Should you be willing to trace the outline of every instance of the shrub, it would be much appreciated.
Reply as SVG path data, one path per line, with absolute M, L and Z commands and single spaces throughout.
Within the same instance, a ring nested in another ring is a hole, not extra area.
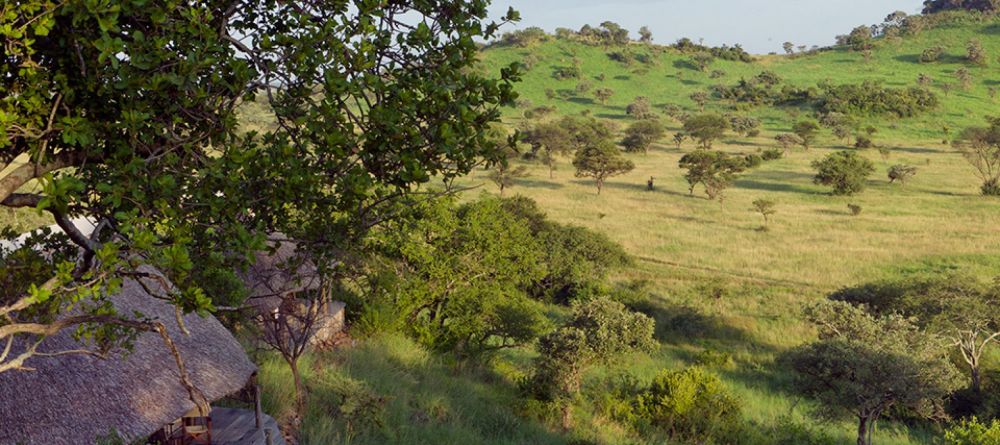
M 686 134 L 698 141 L 702 148 L 711 148 L 713 141 L 722 137 L 729 126 L 729 121 L 721 115 L 715 114 L 703 114 L 688 118 L 684 123 L 683 128 Z
M 850 203 L 846 205 L 853 216 L 859 216 L 862 212 L 863 209 L 862 206 L 855 204 Z
M 936 62 L 940 59 L 945 49 L 939 46 L 934 46 L 924 50 L 919 57 L 919 61 L 922 63 L 931 63 Z
M 937 96 L 928 90 L 917 87 L 912 87 L 903 89 L 887 88 L 882 87 L 878 82 L 866 81 L 860 84 L 850 84 L 835 86 L 828 86 L 818 106 L 819 111 L 823 113 L 837 112 L 847 114 L 894 115 L 901 117 L 912 117 L 937 107 L 939 103 Z
M 581 299 L 581 294 L 602 284 L 611 270 L 630 264 L 631 259 L 620 245 L 612 241 L 605 234 L 581 227 L 569 226 L 553 223 L 546 223 L 536 235 L 540 242 L 546 265 L 546 274 L 532 286 L 531 293 L 534 297 L 562 304 L 569 304 Z
M 910 178 L 916 174 L 917 170 L 915 166 L 900 164 L 891 166 L 887 173 L 891 183 L 898 181 L 903 184 Z
M 576 66 L 565 66 L 556 68 L 553 73 L 553 77 L 557 79 L 563 80 L 570 79 L 578 79 L 582 77 L 582 71 L 580 67 Z
M 807 150 L 815 139 L 820 128 L 817 122 L 809 120 L 804 120 L 794 124 L 792 130 L 799 139 L 799 143 Z
M 784 155 L 783 150 L 774 148 L 772 149 L 766 149 L 761 152 L 761 156 L 764 161 L 769 161 L 781 159 Z
M 987 55 L 980 41 L 976 39 L 971 39 L 967 44 L 967 53 L 966 57 L 969 62 L 979 66 L 983 66 L 987 64 Z
M 753 117 L 743 116 L 730 116 L 730 125 L 733 131 L 742 136 L 749 137 L 753 137 L 759 135 L 761 123 L 759 119 Z
M 624 139 L 620 142 L 627 152 L 647 152 L 652 143 L 660 139 L 664 136 L 665 130 L 663 126 L 659 121 L 651 119 L 646 119 L 634 123 L 627 128 Z
M 856 152 L 843 151 L 829 154 L 822 160 L 813 162 L 812 166 L 818 171 L 813 181 L 818 184 L 832 186 L 834 195 L 851 195 L 864 190 L 867 177 L 874 173 L 875 169 L 874 165 L 871 161 L 860 156 Z
M 873 148 L 874 144 L 873 140 L 869 137 L 864 135 L 858 135 L 855 142 L 854 147 L 857 149 L 864 149 Z
M 632 412 L 633 424 L 639 429 L 656 428 L 667 434 L 672 440 L 709 442 L 728 437 L 739 430 L 742 424 L 741 403 L 725 386 L 717 376 L 698 367 L 694 367 L 681 371 L 663 371 L 655 377 L 648 387 L 642 389 L 633 399 Z
M 637 96 L 635 100 L 626 107 L 626 114 L 636 119 L 648 119 L 654 116 L 652 113 L 648 98 L 644 96 Z
M 1000 445 L 1000 419 L 993 419 L 992 423 L 981 422 L 974 417 L 969 420 L 963 420 L 945 432 L 944 441 L 945 445 Z

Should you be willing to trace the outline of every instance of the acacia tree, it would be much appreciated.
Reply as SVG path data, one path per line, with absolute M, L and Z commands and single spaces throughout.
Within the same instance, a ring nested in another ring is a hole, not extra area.
M 718 199 L 722 201 L 723 193 L 735 179 L 737 175 L 747 169 L 744 159 L 717 152 L 701 149 L 684 155 L 679 162 L 679 167 L 686 170 L 685 178 L 689 184 L 689 194 L 693 195 L 694 189 L 698 184 L 702 184 L 709 199 Z
M 975 169 L 976 174 L 982 182 L 981 190 L 983 195 L 992 196 L 1000 196 L 1000 117 L 988 118 L 989 127 L 971 127 L 964 130 L 955 144 L 965 158 Z
M 848 413 L 857 419 L 857 445 L 871 445 L 873 432 L 879 419 L 895 406 L 909 407 L 916 414 L 931 418 L 950 392 L 958 386 L 957 373 L 945 354 L 907 318 L 897 315 L 879 317 L 868 314 L 864 310 L 843 302 L 825 302 L 810 308 L 806 316 L 819 327 L 820 336 L 818 341 L 794 349 L 782 357 L 782 362 L 798 375 L 795 385 L 801 391 L 819 400 L 818 414 L 833 417 Z
M 652 144 L 664 136 L 665 130 L 663 126 L 659 121 L 651 119 L 646 119 L 632 124 L 626 129 L 625 136 L 621 143 L 625 150 L 631 152 L 641 152 L 646 153 Z
M 553 173 L 557 166 L 557 155 L 564 155 L 569 153 L 573 148 L 573 138 L 570 134 L 563 126 L 552 123 L 541 123 L 536 126 L 525 134 L 524 141 L 530 144 L 532 148 L 532 153 L 536 153 L 543 163 L 548 167 L 550 180 L 553 176 Z
M 691 117 L 685 120 L 683 126 L 684 132 L 689 136 L 697 140 L 702 148 L 710 149 L 714 140 L 721 138 L 729 127 L 729 120 L 722 116 L 717 114 L 704 114 Z
M 813 141 L 815 140 L 820 128 L 818 123 L 810 120 L 797 122 L 793 127 L 793 132 L 798 138 L 799 143 L 806 149 L 808 150 Z
M 595 179 L 598 195 L 599 195 L 607 178 L 627 173 L 636 168 L 632 161 L 625 159 L 618 147 L 611 141 L 607 139 L 601 139 L 594 142 L 577 151 L 573 163 L 576 170 L 575 177 L 590 177 Z
M 593 93 L 596 99 L 600 101 L 602 105 L 606 103 L 614 94 L 613 90 L 609 88 L 597 88 Z
M 237 270 L 262 243 L 265 233 L 284 231 L 322 270 L 331 276 L 341 265 L 333 253 L 354 251 L 367 230 L 393 217 L 389 204 L 434 177 L 449 181 L 482 163 L 501 163 L 502 157 L 483 131 L 499 117 L 499 107 L 512 103 L 516 66 L 503 69 L 496 80 L 471 69 L 478 51 L 475 40 L 493 38 L 499 25 L 485 22 L 487 2 L 452 1 L 332 4 L 243 0 L 213 0 L 195 3 L 101 2 L 60 2 L 25 0 L 0 13 L 0 36 L 6 52 L 0 64 L 0 118 L 6 134 L 0 141 L 0 203 L 7 208 L 34 207 L 47 212 L 66 234 L 47 234 L 48 243 L 69 242 L 83 254 L 35 257 L 40 273 L 18 287 L 5 288 L 0 299 L 0 342 L 39 341 L 63 329 L 76 327 L 102 349 L 129 343 L 130 331 L 146 328 L 131 314 L 117 314 L 106 298 L 124 278 L 145 277 L 139 266 L 154 265 L 175 285 L 168 300 L 182 312 L 208 312 L 232 295 Z M 263 133 L 242 134 L 235 108 L 257 96 L 274 117 L 273 128 Z M 20 368 L 37 349 L 28 346 L 21 354 L 0 356 L 0 371 Z M 92 218 L 99 228 L 89 237 L 68 222 L 77 215 Z M 4 255 L 4 267 L 22 267 L 28 255 Z

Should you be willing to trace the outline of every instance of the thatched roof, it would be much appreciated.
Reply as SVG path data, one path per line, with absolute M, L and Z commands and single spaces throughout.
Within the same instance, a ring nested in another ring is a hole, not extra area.
M 36 371 L 13 371 L 0 373 L 0 444 L 26 444 L 65 445 L 94 443 L 96 437 L 107 435 L 113 429 L 127 439 L 143 438 L 195 408 L 179 381 L 177 367 L 169 351 L 156 333 L 143 333 L 136 339 L 133 352 L 127 355 L 117 354 L 105 360 L 79 355 L 34 358 L 25 363 Z M 184 335 L 176 322 L 173 307 L 162 300 L 149 296 L 136 281 L 126 281 L 121 292 L 111 298 L 121 314 L 131 314 L 136 311 L 165 323 L 185 362 L 191 382 L 210 400 L 216 400 L 241 389 L 256 369 L 234 337 L 213 317 L 203 318 L 191 313 L 183 318 L 190 335 Z M 40 352 L 79 348 L 69 332 L 63 332 L 46 340 Z M 155 290 L 159 286 L 151 282 L 146 285 Z M 23 349 L 24 345 L 15 343 L 15 350 Z
M 281 297 L 307 290 L 314 290 L 320 287 L 320 277 L 314 264 L 300 255 L 292 241 L 284 240 L 282 235 L 276 233 L 269 242 L 275 250 L 256 252 L 254 263 L 241 275 L 249 292 L 248 298 L 251 304 L 255 304 L 253 300 L 274 300 L 274 297 Z

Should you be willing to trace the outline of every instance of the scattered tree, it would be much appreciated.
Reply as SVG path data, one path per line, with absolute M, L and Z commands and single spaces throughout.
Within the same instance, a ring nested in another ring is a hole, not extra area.
M 973 81 L 972 72 L 963 66 L 955 71 L 954 75 L 959 84 L 963 90 L 968 90 L 971 86 Z
M 758 199 L 752 202 L 753 207 L 756 212 L 760 213 L 763 218 L 764 222 L 762 228 L 766 229 L 768 227 L 769 219 L 770 215 L 773 215 L 776 211 L 775 206 L 776 206 L 775 202 L 770 200 L 764 199 Z
M 709 149 L 712 147 L 712 143 L 723 136 L 729 127 L 729 121 L 723 116 L 716 114 L 704 114 L 691 117 L 684 121 L 683 127 L 685 134 L 697 140 L 702 148 Z
M 642 26 L 639 30 L 640 40 L 641 43 L 648 43 L 646 44 L 652 43 L 653 39 L 652 33 L 650 29 L 646 26 Z
M 981 43 L 978 39 L 970 39 L 967 45 L 967 53 L 966 58 L 971 63 L 980 66 L 985 66 L 987 63 L 988 57 Z
M 659 121 L 652 119 L 646 119 L 634 123 L 626 129 L 625 136 L 621 143 L 627 152 L 641 152 L 646 153 L 651 145 L 651 144 L 664 137 L 665 129 Z
M 653 113 L 648 98 L 644 96 L 637 96 L 635 100 L 626 107 L 626 114 L 635 119 L 649 119 L 653 117 Z
M 810 120 L 796 122 L 793 127 L 793 132 L 799 139 L 800 144 L 806 149 L 808 149 L 817 136 L 820 128 L 817 122 Z
M 714 62 L 715 58 L 710 52 L 706 52 L 697 52 L 691 56 L 691 60 L 698 69 L 698 70 L 703 72 L 707 71 L 710 65 Z
M 918 169 L 914 166 L 902 164 L 898 164 L 890 167 L 888 171 L 888 177 L 891 183 L 898 181 L 902 184 L 905 184 L 907 180 L 915 175 Z
M 795 348 L 781 358 L 798 376 L 795 385 L 802 392 L 818 399 L 817 414 L 834 418 L 847 412 L 857 419 L 857 445 L 870 445 L 877 422 L 895 407 L 907 408 L 915 415 L 930 417 L 936 414 L 935 410 L 958 384 L 955 369 L 933 340 L 917 328 L 910 319 L 897 315 L 873 316 L 847 303 L 827 302 L 809 308 L 807 316 L 821 331 L 817 342 Z
M 823 159 L 812 163 L 812 167 L 818 171 L 814 179 L 815 184 L 833 186 L 833 195 L 850 195 L 863 191 L 866 185 L 866 180 L 875 170 L 874 163 L 852 151 L 841 151 L 830 154 Z
M 775 140 L 782 146 L 782 149 L 787 151 L 787 149 L 794 145 L 798 145 L 802 143 L 800 138 L 794 134 L 786 133 L 782 133 L 775 136 Z
M 606 104 L 607 101 L 614 95 L 614 91 L 609 88 L 599 88 L 594 91 L 594 95 L 602 104 Z
M 700 111 L 704 111 L 705 106 L 709 99 L 709 94 L 701 90 L 696 92 L 692 93 L 689 97 L 693 102 L 699 106 Z
M 700 149 L 684 155 L 679 162 L 679 167 L 686 170 L 685 178 L 689 185 L 689 194 L 693 194 L 695 188 L 699 183 L 705 187 L 705 192 L 709 199 L 718 199 L 722 201 L 723 193 L 737 176 L 747 168 L 744 160 L 721 152 Z
M 614 143 L 607 139 L 602 139 L 589 144 L 578 151 L 572 163 L 576 169 L 576 177 L 589 177 L 594 178 L 599 195 L 607 178 L 627 173 L 633 170 L 635 166 L 633 162 L 624 158 L 620 151 Z
M 795 50 L 795 45 L 791 42 L 784 42 L 783 44 L 783 48 L 786 54 L 790 55 L 794 54 Z
M 969 163 L 975 168 L 976 175 L 982 182 L 981 190 L 984 196 L 1000 196 L 1000 116 L 987 119 L 990 125 L 986 127 L 971 127 L 964 130 L 955 144 Z

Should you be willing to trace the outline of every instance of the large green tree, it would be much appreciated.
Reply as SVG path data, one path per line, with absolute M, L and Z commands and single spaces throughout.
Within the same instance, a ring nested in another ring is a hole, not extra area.
M 4 163 L 0 180 L 0 203 L 7 208 L 35 207 L 48 213 L 66 235 L 50 234 L 27 247 L 63 243 L 58 255 L 3 254 L 4 270 L 32 270 L 0 295 L 0 342 L 19 345 L 17 353 L 0 355 L 0 372 L 24 367 L 46 336 L 73 326 L 101 352 L 128 341 L 129 331 L 157 328 L 130 314 L 118 314 L 106 297 L 126 278 L 145 278 L 142 265 L 153 265 L 175 284 L 169 300 L 181 313 L 240 303 L 223 297 L 237 295 L 235 272 L 262 243 L 263 234 L 282 231 L 327 275 L 335 278 L 365 232 L 394 216 L 392 203 L 433 178 L 449 181 L 482 163 L 503 162 L 497 146 L 483 131 L 499 117 L 499 107 L 512 103 L 516 66 L 488 78 L 471 69 L 478 50 L 476 40 L 494 37 L 499 25 L 485 22 L 488 1 L 431 1 L 302 3 L 273 0 L 144 1 L 26 0 L 0 6 L 0 39 L 5 50 L 0 63 L 0 157 Z M 251 99 L 263 104 L 275 123 L 267 132 L 242 134 L 236 109 Z M 69 218 L 90 217 L 98 227 L 92 235 L 77 230 Z M 80 256 L 63 252 L 79 248 Z
M 573 161 L 577 177 L 589 177 L 594 178 L 598 194 L 600 194 L 607 178 L 627 173 L 635 168 L 634 163 L 623 156 L 620 149 L 611 141 L 607 139 L 602 139 L 593 142 L 578 150 Z

